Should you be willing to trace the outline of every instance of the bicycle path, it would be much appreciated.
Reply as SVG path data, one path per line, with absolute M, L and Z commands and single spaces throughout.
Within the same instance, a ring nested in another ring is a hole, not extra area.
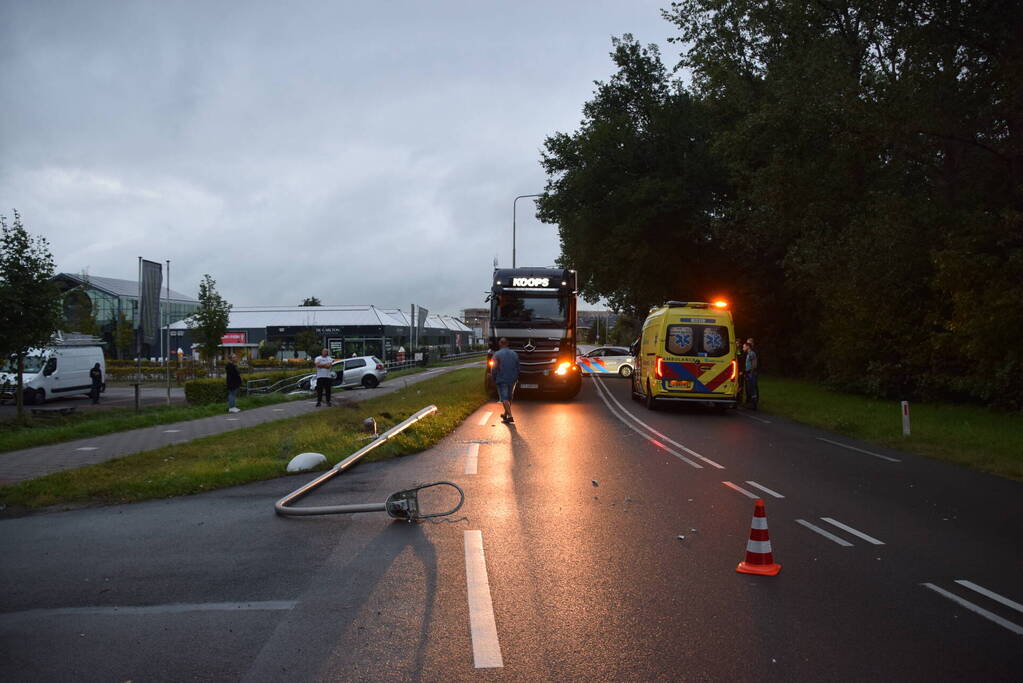
M 207 436 L 224 433 L 326 409 L 315 407 L 315 400 L 300 400 L 188 421 L 158 425 L 4 453 L 0 453 L 0 485 L 12 484 L 60 471 L 78 468 L 137 453 L 186 442 Z M 446 372 L 479 365 L 478 361 L 455 366 L 435 368 L 419 373 L 385 381 L 373 389 L 358 388 L 335 393 L 339 399 L 360 401 L 391 393 Z

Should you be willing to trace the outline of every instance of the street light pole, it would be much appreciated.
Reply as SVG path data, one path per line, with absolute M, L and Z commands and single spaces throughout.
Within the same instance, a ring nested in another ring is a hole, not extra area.
M 516 268 L 516 204 L 518 200 L 522 198 L 539 197 L 544 196 L 541 194 L 529 194 L 527 195 L 521 195 L 514 198 L 513 205 L 513 250 L 512 257 L 513 255 L 512 267 Z

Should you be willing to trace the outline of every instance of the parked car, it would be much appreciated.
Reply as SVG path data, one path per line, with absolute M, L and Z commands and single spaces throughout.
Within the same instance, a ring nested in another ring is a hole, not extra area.
M 23 374 L 23 396 L 26 404 L 41 404 L 54 397 L 78 394 L 88 394 L 92 388 L 89 372 L 97 362 L 100 366 L 104 380 L 106 376 L 105 360 L 100 346 L 57 346 L 30 350 L 24 359 Z M 12 359 L 7 359 L 0 368 L 0 398 L 13 398 L 16 390 L 17 372 L 16 362 Z M 105 391 L 105 381 L 100 391 Z
M 616 373 L 624 377 L 631 377 L 635 366 L 634 357 L 630 354 L 628 349 L 621 347 L 599 347 L 578 357 L 577 362 L 584 374 L 598 374 L 603 375 Z
M 349 388 L 360 386 L 366 388 L 373 388 L 386 378 L 387 372 L 383 361 L 374 356 L 359 357 L 335 360 L 332 366 L 333 380 L 332 387 Z M 316 386 L 316 377 L 314 373 L 301 379 L 299 383 L 300 388 L 304 390 L 314 390 Z M 339 377 L 343 365 L 343 382 Z

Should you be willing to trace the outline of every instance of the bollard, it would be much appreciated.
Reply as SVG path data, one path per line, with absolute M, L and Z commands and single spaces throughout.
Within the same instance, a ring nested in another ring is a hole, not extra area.
M 909 405 L 908 401 L 901 401 L 902 421 L 902 432 L 903 436 L 910 436 L 911 431 L 910 428 L 910 424 Z

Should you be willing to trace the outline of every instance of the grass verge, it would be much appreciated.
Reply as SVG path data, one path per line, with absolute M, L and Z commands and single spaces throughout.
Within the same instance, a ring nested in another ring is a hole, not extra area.
M 429 404 L 436 404 L 439 411 L 365 456 L 366 462 L 419 452 L 438 442 L 486 400 L 477 368 L 450 372 L 416 384 L 395 393 L 294 418 L 282 420 L 59 473 L 0 488 L 0 502 L 13 511 L 60 504 L 121 503 L 190 494 L 283 476 L 289 460 L 299 453 L 309 451 L 325 453 L 330 467 L 365 444 L 360 424 L 368 416 L 375 416 L 382 432 Z
M 101 435 L 133 429 L 196 419 L 222 414 L 227 404 L 217 403 L 197 406 L 181 405 L 147 407 L 136 413 L 132 408 L 115 408 L 96 410 L 86 410 L 68 415 L 43 418 L 29 418 L 27 424 L 22 424 L 13 419 L 0 422 L 0 453 Z M 236 405 L 243 409 L 249 409 L 288 401 L 290 397 L 275 394 L 271 395 L 239 398 Z
M 766 412 L 896 449 L 966 466 L 978 470 L 1017 480 L 1023 480 L 1023 415 L 1016 413 L 1001 413 L 974 406 L 916 403 L 911 405 L 911 436 L 903 438 L 900 402 L 834 392 L 811 383 L 797 380 L 762 377 L 760 381 L 760 408 Z

